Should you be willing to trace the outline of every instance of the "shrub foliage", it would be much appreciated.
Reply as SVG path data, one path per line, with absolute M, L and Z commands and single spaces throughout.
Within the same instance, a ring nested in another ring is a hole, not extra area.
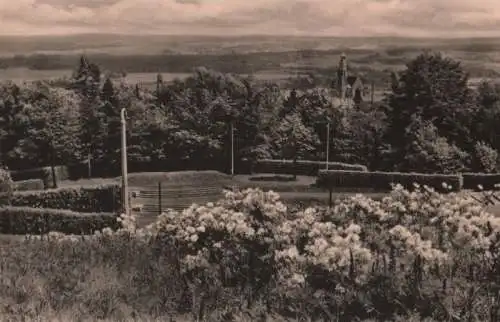
M 462 175 L 427 174 L 413 173 L 384 172 L 366 172 L 339 170 L 320 170 L 319 172 L 317 185 L 321 187 L 330 188 L 372 188 L 378 191 L 390 191 L 393 184 L 400 184 L 406 188 L 410 188 L 416 183 L 428 186 L 438 190 L 445 191 L 453 190 L 456 191 L 461 190 L 463 183 Z
M 80 213 L 68 210 L 52 209 L 46 209 L 23 207 L 16 207 L 9 206 L 0 208 L 0 234 L 33 234 L 35 235 L 48 233 L 52 231 L 70 234 L 77 234 L 88 235 L 101 230 L 107 227 L 114 229 L 119 227 L 116 214 L 108 213 Z
M 500 174 L 496 173 L 462 173 L 463 181 L 463 188 L 473 190 L 497 190 L 496 185 L 500 184 Z
M 103 185 L 61 188 L 41 191 L 21 191 L 13 193 L 11 200 L 11 206 L 23 207 L 46 208 L 68 210 L 79 212 L 97 213 L 104 212 L 119 212 L 121 205 L 121 189 L 119 185 L 114 184 Z
M 38 179 L 43 180 L 44 188 L 48 189 L 50 188 L 54 188 L 53 183 L 53 173 L 51 167 L 43 167 L 39 168 L 35 168 L 26 170 L 14 171 L 10 172 L 14 181 L 21 181 L 34 179 Z M 68 172 L 67 167 L 63 166 L 57 166 L 53 168 L 56 175 L 56 181 L 68 180 Z
M 14 185 L 13 190 L 18 191 L 30 191 L 43 190 L 44 188 L 44 184 L 43 180 L 39 179 L 27 179 L 29 180 L 14 181 L 13 184 Z
M 264 160 L 258 160 L 253 167 L 253 172 L 258 173 L 290 174 L 312 176 L 316 176 L 319 170 L 326 168 L 326 163 L 320 161 L 298 160 L 295 162 L 292 160 L 271 160 L 268 159 Z M 363 165 L 343 163 L 341 162 L 329 162 L 329 169 L 334 170 L 366 171 L 368 171 L 367 167 Z

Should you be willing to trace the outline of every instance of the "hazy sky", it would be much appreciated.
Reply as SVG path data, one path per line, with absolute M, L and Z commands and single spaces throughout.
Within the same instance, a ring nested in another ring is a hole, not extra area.
M 500 0 L 77 0 L 73 1 L 59 0 L 0 0 L 0 34 L 55 34 L 96 32 L 109 33 L 203 34 L 222 35 L 248 34 L 362 36 L 380 35 L 413 36 L 500 36 Z

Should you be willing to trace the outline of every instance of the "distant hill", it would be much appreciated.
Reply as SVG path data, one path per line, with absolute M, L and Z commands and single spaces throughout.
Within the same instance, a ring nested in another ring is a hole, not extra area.
M 132 78 L 141 78 L 141 83 L 155 80 L 154 73 L 184 74 L 192 72 L 193 68 L 202 66 L 222 72 L 240 74 L 265 74 L 262 79 L 273 79 L 282 81 L 291 76 L 314 74 L 326 82 L 335 75 L 338 60 L 341 53 L 347 54 L 350 71 L 374 83 L 378 90 L 382 90 L 388 86 L 390 72 L 403 69 L 406 63 L 425 50 L 440 51 L 462 62 L 465 68 L 473 78 L 500 79 L 500 38 L 454 39 L 400 38 L 393 37 L 361 38 L 272 36 L 216 37 L 202 36 L 113 35 L 82 34 L 71 36 L 38 36 L 16 37 L 0 36 L 0 79 L 9 79 L 10 75 L 14 78 L 20 80 L 26 75 L 26 79 L 45 77 L 53 78 L 66 73 L 78 64 L 79 56 L 84 53 L 104 70 L 119 73 L 135 74 Z M 36 71 L 36 75 L 29 75 L 29 70 Z
M 420 38 L 378 37 L 307 37 L 285 36 L 245 36 L 231 37 L 199 36 L 144 35 L 102 34 L 81 34 L 79 35 L 57 36 L 0 36 L 0 55 L 5 56 L 20 54 L 24 55 L 39 54 L 68 54 L 86 52 L 92 53 L 125 54 L 131 55 L 136 54 L 219 54 L 265 52 L 277 52 L 303 50 L 355 49 L 376 50 L 396 47 L 405 50 L 412 50 L 426 48 L 441 50 L 454 50 L 472 52 L 500 51 L 500 38 L 462 38 L 456 39 Z

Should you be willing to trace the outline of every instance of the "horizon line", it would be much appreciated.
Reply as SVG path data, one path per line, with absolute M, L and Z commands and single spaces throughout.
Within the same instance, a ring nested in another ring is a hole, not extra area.
M 49 37 L 56 38 L 72 37 L 91 36 L 115 36 L 150 37 L 189 37 L 212 38 L 270 38 L 274 37 L 291 38 L 322 38 L 355 39 L 386 39 L 390 38 L 397 39 L 409 39 L 432 40 L 445 39 L 449 40 L 460 39 L 500 39 L 500 36 L 479 36 L 475 37 L 469 36 L 426 36 L 410 35 L 406 36 L 402 35 L 381 35 L 367 36 L 323 35 L 312 34 L 310 35 L 284 34 L 243 34 L 239 35 L 235 34 L 224 35 L 204 34 L 182 34 L 178 33 L 174 34 L 164 33 L 131 33 L 109 32 L 102 33 L 96 32 L 83 32 L 81 33 L 48 34 L 0 34 L 0 38 L 45 38 Z

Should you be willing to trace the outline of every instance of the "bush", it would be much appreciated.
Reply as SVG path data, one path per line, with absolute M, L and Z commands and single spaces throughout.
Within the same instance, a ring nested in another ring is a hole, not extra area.
M 463 181 L 463 189 L 480 190 L 477 186 L 481 186 L 483 190 L 497 190 L 495 187 L 496 184 L 500 184 L 500 173 L 462 173 Z
M 85 187 L 74 187 L 62 188 L 39 191 L 20 191 L 13 193 L 11 200 L 11 206 L 41 208 L 62 209 L 88 213 L 115 212 L 119 211 L 121 206 L 121 189 L 119 185 L 115 184 L 108 184 L 106 185 L 101 185 Z
M 11 175 L 14 181 L 19 181 L 34 179 L 40 179 L 43 181 L 45 189 L 54 188 L 53 182 L 52 171 L 51 167 L 44 167 L 40 168 L 36 168 L 32 169 L 15 171 L 11 171 Z M 56 181 L 62 181 L 68 179 L 68 170 L 66 166 L 55 166 Z
M 15 207 L 7 206 L 0 208 L 0 233 L 16 235 L 17 234 L 44 234 L 53 231 L 69 234 L 80 234 L 87 235 L 103 229 L 107 227 L 117 230 L 120 226 L 116 214 L 104 213 L 80 213 L 67 210 L 53 209 L 45 209 L 25 207 Z
M 451 186 L 451 190 L 456 191 L 461 190 L 463 183 L 462 175 L 427 174 L 413 173 L 385 172 L 367 172 L 336 170 L 320 170 L 318 177 L 317 185 L 321 187 L 330 188 L 350 188 L 354 187 L 359 188 L 373 188 L 379 191 L 391 191 L 391 184 L 399 184 L 407 188 L 412 188 L 415 183 L 428 186 L 440 191 L 450 191 L 443 187 L 443 182 Z
M 429 173 L 434 173 L 451 174 L 464 171 L 470 157 L 468 153 L 462 150 L 457 146 L 449 141 L 446 137 L 440 136 L 437 128 L 432 122 L 423 120 L 416 115 L 407 130 L 407 142 L 405 150 L 401 154 L 403 158 L 399 168 L 406 172 L 413 172 L 415 171 Z
M 294 164 L 293 160 L 276 160 L 267 159 L 256 161 L 253 168 L 253 173 L 291 174 L 313 176 L 317 176 L 318 171 L 321 169 L 325 169 L 326 165 L 325 162 L 304 160 L 299 160 Z M 329 170 L 368 171 L 367 167 L 363 165 L 334 162 L 329 162 Z
M 498 156 L 498 152 L 488 144 L 484 142 L 477 142 L 474 147 L 474 152 L 475 152 L 473 160 L 475 168 L 479 171 L 477 172 L 493 173 L 497 171 L 499 158 Z
M 39 179 L 29 179 L 27 180 L 17 181 L 13 182 L 13 190 L 16 191 L 26 191 L 43 190 L 44 188 L 44 184 L 43 180 Z

